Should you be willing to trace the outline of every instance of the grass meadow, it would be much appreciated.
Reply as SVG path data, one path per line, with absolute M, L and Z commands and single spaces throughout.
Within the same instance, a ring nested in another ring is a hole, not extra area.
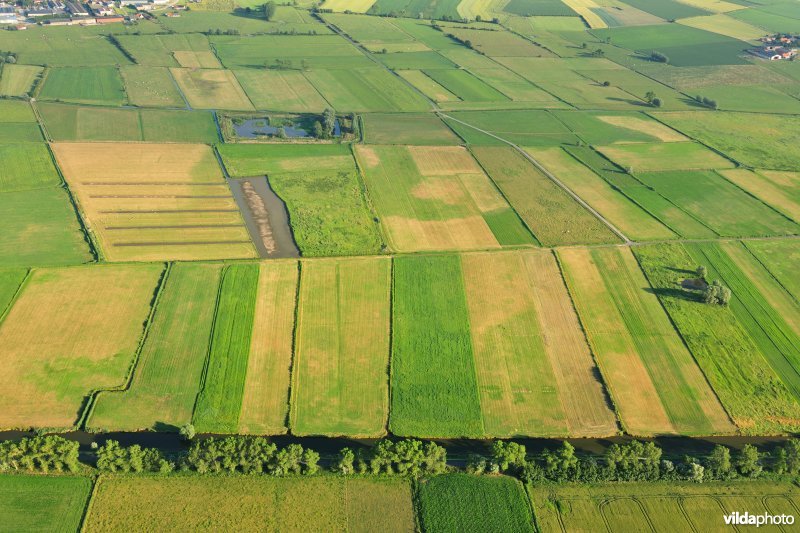
M 367 114 L 362 117 L 365 130 L 365 142 L 369 144 L 384 145 L 456 145 L 460 143 L 460 139 L 434 114 Z
M 719 171 L 723 177 L 748 193 L 762 201 L 796 222 L 800 221 L 800 173 L 796 172 L 761 170 L 737 169 Z
M 125 65 L 131 62 L 103 35 L 99 35 L 95 28 L 88 29 L 77 26 L 56 28 L 30 27 L 30 31 L 16 32 L 1 32 L 0 37 L 0 50 L 15 52 L 18 64 L 45 65 L 53 67 L 84 67 Z
M 291 414 L 291 433 L 301 435 L 327 435 L 378 436 L 384 434 L 388 411 L 388 374 L 390 343 L 390 311 L 391 259 L 367 258 L 304 262 L 301 269 L 293 375 Z
M 434 477 L 420 484 L 419 495 L 420 521 L 424 531 L 496 531 L 531 532 L 535 530 L 525 489 L 519 481 L 513 478 L 504 476 L 472 476 L 464 474 L 451 474 Z
M 243 69 L 234 71 L 236 77 L 256 109 L 278 110 L 292 112 L 307 112 L 320 113 L 329 106 L 328 102 L 306 78 L 302 72 L 294 71 L 264 70 L 247 70 Z
M 0 143 L 0 158 L 3 162 L 0 172 L 0 193 L 57 187 L 61 184 L 61 179 L 53 163 L 52 157 L 46 145 L 42 143 Z
M 120 69 L 129 103 L 136 106 L 151 107 L 184 107 L 185 103 L 168 69 L 164 67 L 138 66 L 127 66 Z
M 200 432 L 219 433 L 237 433 L 246 380 L 258 286 L 259 269 L 257 264 L 233 264 L 225 267 L 222 276 L 207 361 L 203 374 L 201 390 L 197 397 L 192 422 Z
M 138 35 L 117 35 L 117 39 L 125 50 L 135 59 L 137 64 L 145 66 L 172 67 L 181 66 L 175 58 L 174 53 L 178 51 L 204 52 L 209 53 L 211 50 L 208 39 L 205 35 L 193 33 L 167 33 L 169 34 L 148 35 L 144 36 Z
M 30 271 L 23 268 L 4 268 L 0 270 L 0 318 L 4 315 L 5 311 L 9 308 L 21 287 L 21 285 Z
M 191 107 L 197 109 L 224 109 L 229 110 L 252 111 L 254 108 L 243 89 L 239 84 L 232 71 L 219 69 L 170 68 L 171 73 Z
M 372 68 L 313 70 L 306 73 L 306 77 L 332 107 L 360 112 L 425 111 L 430 107 L 427 101 L 394 76 L 382 69 Z
M 154 265 L 90 266 L 35 270 L 0 326 L 0 351 L 5 354 L 5 369 L 0 378 L 0 427 L 7 428 L 45 427 L 71 428 L 78 419 L 86 398 L 93 390 L 122 387 L 150 311 L 150 304 L 164 265 Z M 86 335 L 86 331 L 104 331 L 103 335 Z
M 208 351 L 222 266 L 217 264 L 187 264 L 174 264 L 170 270 L 138 361 L 129 390 L 100 393 L 98 397 L 87 426 L 100 429 L 127 430 L 159 429 L 165 427 L 178 427 L 192 420 L 192 415 Z
M 92 488 L 92 480 L 86 477 L 2 475 L 0 479 L 0 522 L 19 532 L 47 531 L 61 533 L 72 533 L 80 530 L 84 510 Z
M 5 64 L 0 72 L 0 96 L 9 97 L 16 97 L 25 95 L 30 93 L 34 85 L 43 72 L 43 68 L 38 66 L 30 65 L 25 65 Z
M 753 241 L 745 243 L 747 248 L 776 279 L 786 291 L 793 295 L 795 299 L 800 300 L 800 279 L 796 277 L 795 266 L 800 257 L 800 247 L 796 241 Z
M 389 427 L 393 434 L 402 436 L 443 437 L 482 436 L 484 432 L 470 331 L 469 314 L 462 278 L 462 269 L 458 256 L 422 256 L 418 257 L 399 257 L 394 260 L 393 323 L 393 338 L 391 372 L 391 406 Z
M 597 148 L 599 152 L 622 167 L 632 169 L 634 173 L 652 171 L 693 170 L 732 168 L 735 164 L 698 143 L 686 142 L 684 143 L 643 143 L 607 146 L 601 146 Z
M 78 68 L 64 67 L 49 69 L 46 74 L 42 88 L 39 92 L 38 99 L 47 100 L 53 100 L 100 105 L 120 105 L 126 102 L 126 96 L 119 70 L 114 67 L 90 67 Z

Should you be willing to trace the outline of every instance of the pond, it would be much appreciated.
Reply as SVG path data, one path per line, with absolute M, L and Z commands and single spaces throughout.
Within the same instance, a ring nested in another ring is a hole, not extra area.
M 256 118 L 232 121 L 233 127 L 237 136 L 241 138 L 251 139 L 268 136 L 277 136 L 281 125 L 276 126 L 270 125 L 270 120 L 266 117 L 262 118 Z M 299 125 L 283 126 L 287 138 L 307 138 L 312 136 L 308 131 Z M 335 121 L 333 137 L 339 137 L 341 134 L 341 128 L 338 120 Z

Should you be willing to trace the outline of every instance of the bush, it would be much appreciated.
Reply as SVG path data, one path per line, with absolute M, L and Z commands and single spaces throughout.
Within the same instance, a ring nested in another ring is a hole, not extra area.
M 420 440 L 409 439 L 395 442 L 387 440 L 382 440 L 373 448 L 369 462 L 369 468 L 375 474 L 379 473 L 407 475 L 413 477 L 418 477 L 422 475 L 433 475 L 440 474 L 446 471 L 446 450 L 432 442 L 424 444 Z
M 139 444 L 128 447 L 120 447 L 119 441 L 109 440 L 97 451 L 97 469 L 104 472 L 169 472 L 174 469 L 174 465 L 165 459 L 159 450 L 150 448 L 143 449 Z
M 726 306 L 729 304 L 732 294 L 730 289 L 723 286 L 719 280 L 715 280 L 708 286 L 707 286 L 703 294 L 703 301 L 708 304 L 715 305 Z
M 651 60 L 656 62 L 665 63 L 669 63 L 669 58 L 664 54 L 660 52 L 656 51 L 652 51 L 650 57 Z

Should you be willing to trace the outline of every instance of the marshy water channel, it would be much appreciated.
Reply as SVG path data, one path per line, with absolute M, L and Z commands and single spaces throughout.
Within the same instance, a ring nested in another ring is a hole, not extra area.
M 245 178 L 229 179 L 232 193 L 239 207 L 256 248 L 262 258 L 276 258 L 299 257 L 299 252 L 291 230 L 288 212 L 284 203 L 273 191 L 266 176 L 257 176 Z

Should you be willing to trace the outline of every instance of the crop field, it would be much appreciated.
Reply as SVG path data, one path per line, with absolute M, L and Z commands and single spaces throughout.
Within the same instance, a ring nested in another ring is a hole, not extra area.
M 58 143 L 53 146 L 58 162 L 86 217 L 89 225 L 107 260 L 202 259 L 255 257 L 255 251 L 238 209 L 210 148 L 205 145 L 177 144 L 132 144 Z
M 464 254 L 461 259 L 484 427 L 487 434 L 501 436 L 612 435 L 616 430 L 615 418 L 606 401 L 602 384 L 596 378 L 597 370 L 554 258 L 549 252 L 530 252 Z
M 393 323 L 393 336 L 391 378 L 392 395 L 389 426 L 393 434 L 437 437 L 482 436 L 484 432 L 470 331 L 469 314 L 462 278 L 462 269 L 458 256 L 397 257 L 394 262 Z
M 89 107 L 48 103 L 37 103 L 37 107 L 41 114 L 48 134 L 54 141 L 122 141 L 171 142 L 194 142 L 215 143 L 219 138 L 212 113 L 203 111 L 189 111 L 173 110 Z
M 306 77 L 312 84 L 334 108 L 367 112 L 390 111 L 426 111 L 430 106 L 423 98 L 385 70 L 377 68 L 358 68 L 360 69 L 313 70 L 306 73 Z
M 133 35 L 120 35 L 116 37 L 123 47 L 136 61 L 140 65 L 150 66 L 173 67 L 181 66 L 174 56 L 175 52 L 211 52 L 208 39 L 205 35 L 193 33 L 175 33 L 171 34 L 164 34 L 143 36 Z
M 420 15 L 425 18 L 430 18 L 441 19 L 445 16 L 452 17 L 458 17 L 457 8 L 461 0 L 444 0 L 436 2 L 430 2 L 426 0 L 377 0 L 366 13 L 376 15 L 384 15 L 392 13 L 398 13 L 402 16 L 412 17 L 416 18 Z
M 94 390 L 119 387 L 123 384 L 142 332 L 142 325 L 149 314 L 149 304 L 162 271 L 163 265 L 138 266 L 98 266 L 35 270 L 0 326 L 0 350 L 4 355 L 4 371 L 0 377 L 0 428 L 47 427 L 71 428 L 76 422 L 86 397 Z M 103 331 L 103 335 L 86 335 L 86 331 Z
M 734 18 L 725 14 L 722 13 L 709 16 L 699 16 L 686 18 L 682 18 L 678 23 L 744 41 L 754 40 L 764 36 L 764 30 L 740 20 Z
M 4 161 L 0 171 L 0 193 L 57 186 L 62 182 L 53 164 L 51 157 L 46 145 L 39 143 L 16 143 L 12 144 L 0 144 L 0 160 Z
M 207 68 L 211 69 L 216 68 L 222 68 L 222 66 L 217 58 L 212 51 L 174 51 L 173 56 L 180 67 L 197 69 L 202 68 Z
M 180 529 L 299 531 L 413 531 L 415 527 L 410 482 L 402 479 L 348 479 L 332 476 L 306 478 L 188 476 L 184 477 L 140 476 L 136 477 L 101 477 L 84 525 L 84 531 Z
M 236 70 L 235 75 L 256 109 L 264 109 L 297 112 L 313 112 L 320 113 L 330 105 L 301 72 L 294 71 L 262 70 Z
M 506 96 L 517 102 L 529 102 L 532 107 L 553 107 L 556 102 L 553 96 L 524 79 L 518 75 L 505 68 L 491 67 L 493 68 L 483 68 L 473 69 L 474 74 Z
M 373 5 L 375 0 L 325 0 L 323 8 L 330 9 L 335 12 L 348 11 L 355 13 L 365 13 Z
M 548 50 L 507 31 L 489 31 L 454 27 L 448 29 L 455 37 L 463 41 L 471 41 L 473 50 L 490 57 L 516 56 L 523 57 L 555 57 Z
M 2 316 L 9 307 L 12 301 L 29 273 L 28 269 L 20 268 L 4 268 L 0 270 L 0 316 Z
M 207 354 L 219 284 L 221 266 L 217 264 L 176 264 L 170 270 L 137 364 L 129 390 L 106 392 L 99 395 L 89 421 L 91 427 L 116 430 L 131 430 L 154 429 L 163 424 L 177 427 L 191 420 Z
M 523 111 L 461 111 L 446 114 L 445 122 L 459 134 L 468 143 L 474 145 L 489 145 L 506 146 L 502 141 L 492 138 L 457 121 L 465 122 L 473 126 L 489 132 L 501 138 L 515 143 L 521 146 L 551 146 L 563 143 L 574 143 L 579 140 L 565 125 L 552 115 L 543 110 L 527 110 Z
M 295 239 L 302 253 L 309 256 L 370 254 L 379 251 L 381 244 L 378 228 L 369 210 L 349 146 L 343 145 L 221 145 L 219 149 L 226 167 L 231 175 L 244 177 L 266 174 L 274 191 L 286 203 Z
M 502 531 L 531 532 L 535 531 L 530 508 L 524 489 L 520 482 L 510 477 L 481 477 L 462 474 L 450 474 L 436 477 L 421 485 L 419 493 L 420 521 L 425 531 Z
M 800 156 L 795 148 L 800 139 L 800 129 L 792 116 L 727 112 L 723 113 L 684 112 L 682 113 L 658 113 L 655 117 L 676 129 L 724 153 L 743 164 L 756 168 L 783 170 L 795 170 L 800 168 Z
M 673 20 L 699 16 L 708 15 L 707 11 L 692 6 L 675 0 L 625 0 L 627 4 L 666 20 Z
M 47 531 L 62 533 L 79 531 L 84 510 L 92 488 L 92 481 L 87 477 L 2 475 L 0 479 L 0 522 L 9 526 L 13 525 L 13 530 L 21 532 Z
M 99 67 L 69 68 L 51 68 L 46 74 L 42 88 L 39 92 L 39 98 L 43 100 L 55 100 L 91 104 L 121 105 L 125 102 L 126 97 L 121 76 L 117 68 L 113 67 Z
M 601 177 L 560 148 L 530 148 L 526 149 L 536 160 L 568 186 L 574 192 L 600 213 L 624 234 L 630 238 L 638 240 L 658 240 L 674 238 L 675 234 L 660 222 L 613 187 Z
M 399 70 L 395 72 L 430 99 L 440 103 L 447 102 L 460 101 L 460 98 L 438 83 L 421 70 Z
M 298 264 L 294 261 L 261 263 L 250 349 L 238 430 L 245 433 L 258 434 L 280 434 L 286 432 L 289 403 L 290 371 L 292 364 L 296 300 L 298 279 Z
M 258 285 L 259 267 L 254 264 L 234 264 L 225 267 L 222 275 L 208 357 L 192 420 L 200 432 L 219 433 L 237 433 L 248 366 Z
M 465 70 L 457 69 L 431 69 L 423 71 L 425 74 L 448 91 L 464 101 L 475 101 L 479 102 L 486 101 L 490 102 L 501 101 L 506 101 L 510 99 L 494 88 L 479 79 Z
M 365 142 L 369 144 L 386 145 L 392 144 L 407 145 L 453 145 L 458 144 L 462 141 L 434 114 L 367 114 L 362 116 L 365 130 Z
M 369 194 L 379 215 L 390 246 L 397 251 L 488 249 L 507 244 L 533 243 L 532 237 L 468 152 L 463 147 L 411 147 L 358 145 L 355 151 L 364 174 Z
M 148 107 L 183 107 L 185 103 L 168 69 L 163 67 L 135 66 L 127 66 L 120 69 L 129 101 L 132 105 Z
M 763 357 L 753 357 L 761 351 L 733 309 L 709 307 L 701 302 L 697 293 L 681 287 L 681 280 L 694 277 L 698 261 L 708 262 L 697 250 L 690 255 L 682 244 L 670 244 L 635 248 L 634 252 L 656 294 L 725 408 L 743 434 L 756 434 L 760 432 L 791 431 L 800 425 L 800 408 L 791 392 Z
M 217 69 L 201 69 L 171 68 L 170 71 L 185 97 L 193 108 L 202 109 L 219 109 L 248 111 L 255 109 L 236 79 L 232 71 Z
M 473 147 L 472 151 L 482 166 L 488 173 L 539 242 L 546 246 L 561 244 L 585 244 L 605 242 L 614 242 L 618 240 L 610 230 L 516 151 L 508 147 Z
M 794 509 L 800 502 L 800 497 L 795 486 L 784 482 L 753 481 L 741 482 L 730 481 L 698 484 L 684 482 L 665 485 L 653 483 L 543 486 L 530 488 L 536 522 L 540 531 L 576 531 L 591 530 L 604 523 L 610 531 L 655 530 L 674 530 L 721 531 L 727 528 L 723 521 L 723 515 L 735 511 L 757 515 L 776 512 L 780 508 Z
M 621 145 L 601 146 L 597 148 L 599 152 L 622 167 L 631 169 L 634 173 L 651 171 L 692 170 L 732 168 L 735 164 L 698 143 L 688 142 L 678 143 L 641 143 Z
M 5 64 L 0 72 L 0 96 L 7 97 L 23 96 L 29 93 L 43 71 L 42 67 L 30 65 L 25 65 Z
M 348 69 L 360 67 L 372 67 L 374 63 L 343 37 L 336 35 L 258 35 L 249 37 L 214 36 L 210 39 L 220 59 L 225 67 L 235 69 L 241 68 L 258 69 L 275 66 L 275 59 L 290 61 L 293 65 L 302 67 L 301 61 L 305 61 L 306 68 L 312 70 L 333 68 L 334 69 Z
M 715 172 L 705 172 L 663 172 L 637 175 L 642 182 L 691 214 L 718 234 L 724 236 L 762 236 L 800 234 L 800 226 L 727 181 Z
M 293 374 L 291 419 L 292 433 L 300 435 L 327 435 L 378 436 L 384 434 L 388 410 L 388 387 L 391 263 L 389 259 L 371 258 L 305 262 L 302 266 L 297 318 L 297 328 Z
M 412 51 L 408 51 L 401 53 L 388 53 L 384 54 L 381 49 L 380 54 L 376 54 L 376 58 L 387 67 L 392 70 L 409 69 L 413 68 L 426 70 L 445 69 L 454 69 L 456 65 L 438 52 L 428 50 Z
M 792 114 L 800 114 L 800 101 L 790 95 L 792 90 L 797 89 L 791 83 L 782 91 L 774 87 L 754 85 L 711 85 L 703 87 L 702 91 L 704 95 L 719 102 L 720 109 L 728 111 L 739 111 L 763 113 Z
M 511 0 L 503 9 L 505 12 L 523 16 L 530 16 L 569 17 L 575 15 L 574 11 L 558 0 Z
M 647 282 L 630 252 L 622 249 L 599 249 L 591 251 L 577 248 L 559 251 L 559 256 L 578 311 L 601 370 L 619 411 L 625 429 L 631 434 L 646 435 L 670 433 L 704 435 L 734 432 L 734 427 L 659 303 L 657 297 L 646 290 Z
M 73 27 L 44 28 L 31 27 L 30 31 L 16 32 L 3 32 L 0 36 L 0 50 L 17 53 L 17 63 L 21 64 L 76 67 L 81 66 L 109 66 L 130 64 L 125 57 L 106 37 L 74 25 Z

